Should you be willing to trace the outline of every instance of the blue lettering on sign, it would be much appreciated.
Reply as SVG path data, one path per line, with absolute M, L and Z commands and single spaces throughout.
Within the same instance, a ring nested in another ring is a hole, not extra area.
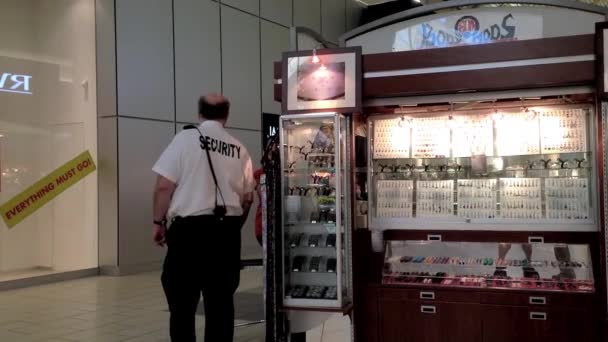
M 2 73 L 0 76 L 0 92 L 5 92 L 23 94 L 32 94 L 31 86 L 31 82 L 32 76 L 28 75 L 23 75 L 7 73 Z
M 479 29 L 461 32 L 457 30 L 449 31 L 438 29 L 427 23 L 421 24 L 422 48 L 434 48 L 447 47 L 461 45 L 471 45 L 484 44 L 504 40 L 511 40 L 515 39 L 516 27 L 513 23 L 514 17 L 511 13 L 503 18 L 502 23 L 498 24 L 494 24 L 483 30 Z

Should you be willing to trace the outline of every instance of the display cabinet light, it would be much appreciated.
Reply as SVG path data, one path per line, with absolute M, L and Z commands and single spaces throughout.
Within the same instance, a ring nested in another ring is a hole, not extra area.
M 526 118 L 530 121 L 535 119 L 537 115 L 537 112 L 526 107 L 524 107 L 523 112 L 526 113 Z
M 316 49 L 313 49 L 313 52 L 312 63 L 316 64 L 320 63 L 320 59 L 317 55 L 316 53 Z
M 502 113 L 501 113 L 496 109 L 495 109 L 493 114 L 492 112 L 492 119 L 494 122 L 498 122 L 502 120 L 504 116 Z

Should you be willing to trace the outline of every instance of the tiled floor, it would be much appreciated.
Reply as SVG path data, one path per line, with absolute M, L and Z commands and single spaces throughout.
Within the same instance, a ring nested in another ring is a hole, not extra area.
M 110 342 L 119 341 L 142 342 L 168 341 L 168 317 L 167 306 L 159 281 L 160 276 L 157 272 L 124 277 L 95 277 L 30 288 L 0 292 L 0 341 L 5 342 L 64 342 L 73 341 L 94 342 L 99 341 Z M 241 285 L 236 296 L 237 306 L 237 324 L 251 323 L 263 318 L 261 271 L 243 271 L 241 277 Z M 307 342 L 350 342 L 350 327 L 348 321 L 339 316 L 336 316 L 308 334 Z M 264 341 L 264 324 L 242 326 L 235 330 L 235 341 L 251 342 Z M 204 317 L 202 311 L 197 316 L 197 328 L 200 341 L 204 327 Z

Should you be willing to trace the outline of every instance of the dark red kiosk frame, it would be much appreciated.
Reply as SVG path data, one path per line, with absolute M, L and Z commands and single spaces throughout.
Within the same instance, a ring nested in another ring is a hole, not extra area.
M 465 93 L 583 86 L 596 87 L 596 164 L 598 168 L 598 184 L 599 232 L 487 231 L 387 230 L 384 234 L 385 240 L 426 240 L 429 234 L 440 234 L 443 241 L 493 242 L 527 243 L 530 236 L 540 236 L 548 243 L 589 244 L 592 253 L 596 290 L 595 294 L 546 293 L 547 304 L 540 309 L 549 311 L 555 318 L 549 322 L 530 324 L 525 314 L 537 307 L 527 305 L 527 298 L 533 294 L 523 291 L 469 290 L 433 289 L 436 298 L 432 301 L 420 299 L 419 294 L 426 289 L 423 285 L 408 288 L 383 285 L 381 281 L 383 255 L 372 252 L 370 230 L 353 230 L 353 263 L 354 309 L 352 315 L 355 328 L 355 340 L 361 342 L 424 341 L 465 341 L 469 342 L 494 341 L 604 341 L 607 332 L 606 264 L 604 182 L 604 138 L 601 101 L 608 97 L 603 89 L 603 29 L 608 27 L 608 23 L 599 23 L 595 34 L 499 43 L 484 45 L 365 55 L 362 58 L 362 74 L 373 72 L 553 58 L 587 55 L 595 55 L 597 60 L 505 67 L 492 69 L 456 71 L 439 73 L 362 78 L 362 91 L 364 99 Z M 444 314 L 431 319 L 408 315 L 407 305 L 426 304 L 437 305 Z M 275 65 L 275 100 L 282 101 L 282 90 L 279 81 L 282 77 L 282 64 L 278 61 Z M 394 107 L 364 107 L 363 112 L 352 114 L 368 116 L 380 113 L 394 113 Z

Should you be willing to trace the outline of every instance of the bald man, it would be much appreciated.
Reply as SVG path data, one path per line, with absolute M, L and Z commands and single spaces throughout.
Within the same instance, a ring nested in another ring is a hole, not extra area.
M 154 222 L 153 237 L 155 244 L 168 247 L 161 279 L 170 310 L 170 333 L 172 342 L 195 342 L 195 316 L 201 293 L 203 297 L 206 323 L 205 328 L 205 342 L 232 342 L 234 332 L 234 308 L 233 297 L 240 281 L 240 269 L 241 229 L 251 207 L 255 185 L 251 158 L 245 146 L 228 132 L 225 128 L 229 113 L 229 101 L 220 95 L 210 95 L 199 98 L 199 116 L 201 123 L 197 126 L 188 126 L 175 137 L 152 169 L 158 176 L 154 194 Z

